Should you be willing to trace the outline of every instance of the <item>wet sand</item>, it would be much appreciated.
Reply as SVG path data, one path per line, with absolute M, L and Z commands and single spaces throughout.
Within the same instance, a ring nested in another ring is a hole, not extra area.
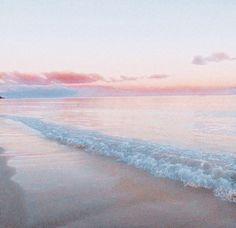
M 4 149 L 0 147 L 0 227 L 25 227 L 26 225 L 26 209 L 24 201 L 24 193 L 21 187 L 16 183 L 11 180 L 11 177 L 14 175 L 15 171 L 14 169 L 7 166 L 7 162 L 8 158 L 4 156 Z
M 0 133 L 2 150 L 0 157 L 0 211 L 0 227 L 56 227 L 154 227 L 236 227 L 236 205 L 216 198 L 211 191 L 189 187 L 185 187 L 181 184 L 176 182 L 154 177 L 143 171 L 115 161 L 110 158 L 86 153 L 77 148 L 67 147 L 45 139 L 35 132 L 20 124 L 9 121 L 0 120 Z

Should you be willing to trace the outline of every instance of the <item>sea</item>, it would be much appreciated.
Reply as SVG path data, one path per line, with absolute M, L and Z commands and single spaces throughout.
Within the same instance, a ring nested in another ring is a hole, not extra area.
M 166 96 L 144 97 L 112 97 L 45 99 L 5 99 L 0 101 L 0 119 L 14 123 L 37 134 L 42 143 L 42 138 L 49 142 L 55 142 L 63 145 L 67 148 L 77 148 L 95 156 L 105 156 L 117 161 L 142 170 L 155 177 L 177 181 L 184 186 L 190 186 L 194 188 L 204 188 L 210 190 L 214 196 L 221 200 L 236 202 L 236 96 Z

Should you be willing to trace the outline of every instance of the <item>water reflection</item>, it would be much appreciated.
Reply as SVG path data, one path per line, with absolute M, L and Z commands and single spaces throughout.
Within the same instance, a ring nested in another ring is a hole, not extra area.
M 12 114 L 35 117 L 39 117 L 49 121 L 53 121 L 68 125 L 93 129 L 114 135 L 125 137 L 131 137 L 158 141 L 161 143 L 169 143 L 208 151 L 217 152 L 221 151 L 234 153 L 236 146 L 236 96 L 181 96 L 177 97 L 171 96 L 166 97 L 141 97 L 89 98 L 57 99 L 13 100 L 5 100 L 0 102 L 0 114 Z

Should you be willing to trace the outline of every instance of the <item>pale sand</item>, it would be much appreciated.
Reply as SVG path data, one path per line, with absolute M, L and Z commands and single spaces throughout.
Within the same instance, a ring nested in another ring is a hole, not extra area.
M 5 224 L 13 225 L 21 227 L 112 227 L 236 227 L 236 205 L 217 199 L 211 191 L 182 186 L 182 184 L 152 176 L 145 172 L 102 156 L 86 154 L 78 149 L 64 146 L 41 138 L 35 133 L 19 124 L 13 122 L 0 120 L 1 129 L 0 133 L 2 146 L 6 149 L 1 155 L 1 164 L 0 207 L 1 213 L 0 227 L 6 227 Z M 13 174 L 8 166 L 14 167 L 16 171 L 13 181 L 9 179 Z M 10 157 L 7 166 L 4 154 Z

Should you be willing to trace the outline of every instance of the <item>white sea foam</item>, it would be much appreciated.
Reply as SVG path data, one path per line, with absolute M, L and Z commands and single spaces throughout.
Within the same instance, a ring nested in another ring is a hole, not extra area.
M 45 137 L 70 146 L 81 147 L 88 152 L 94 152 L 113 157 L 136 167 L 143 169 L 156 176 L 167 178 L 183 182 L 186 185 L 197 187 L 202 187 L 214 190 L 215 195 L 229 201 L 236 202 L 236 156 L 232 154 L 219 154 L 209 153 L 188 149 L 183 149 L 170 145 L 165 145 L 137 139 L 117 137 L 107 135 L 94 131 L 77 128 L 70 128 L 53 123 L 45 122 L 39 119 L 26 117 L 5 116 L 6 118 L 23 123 L 29 127 L 38 131 Z

